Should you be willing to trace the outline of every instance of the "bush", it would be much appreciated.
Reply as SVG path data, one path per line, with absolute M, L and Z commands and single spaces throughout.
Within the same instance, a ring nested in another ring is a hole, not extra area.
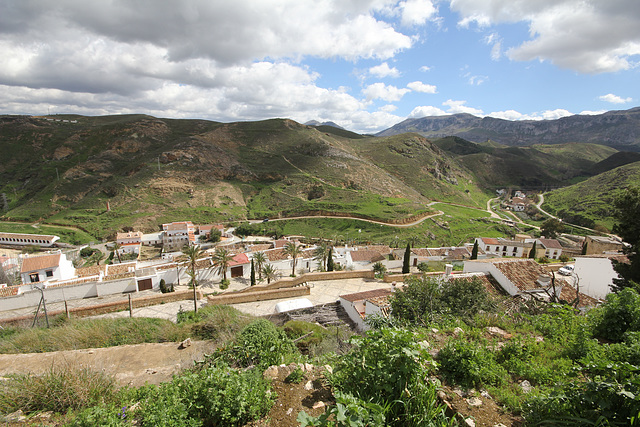
M 507 376 L 506 370 L 498 364 L 494 355 L 487 347 L 476 342 L 467 342 L 464 337 L 451 339 L 438 354 L 438 360 L 440 363 L 440 372 L 450 381 L 465 387 L 479 387 L 483 385 L 498 385 L 502 384 Z
M 82 258 L 86 258 L 90 257 L 94 253 L 98 251 L 97 249 L 89 247 L 85 247 L 80 250 L 79 254 Z
M 372 266 L 375 276 L 375 277 L 380 278 L 382 278 L 385 274 L 387 270 L 386 266 L 379 261 Z
M 285 378 L 284 382 L 287 383 L 293 383 L 297 384 L 301 383 L 305 376 L 304 373 L 300 367 L 298 367 L 293 371 Z
M 419 264 L 418 262 L 417 269 L 421 272 L 429 272 L 430 270 L 430 268 L 427 262 L 420 262 Z
M 324 427 L 344 427 L 351 426 L 384 427 L 387 425 L 384 414 L 385 410 L 381 405 L 365 401 L 347 393 L 335 392 L 336 404 L 328 409 L 326 412 L 318 417 L 311 417 L 303 411 L 299 413 L 297 419 L 301 427 L 313 426 Z
M 470 279 L 452 279 L 442 285 L 440 300 L 445 307 L 454 315 L 470 318 L 481 310 L 488 311 L 495 309 L 483 284 L 477 277 Z
M 224 290 L 228 288 L 230 283 L 229 279 L 223 279 L 220 283 L 219 288 L 220 286 L 220 289 Z
M 26 413 L 31 413 L 43 411 L 52 411 L 58 413 L 65 413 L 70 409 L 80 409 L 110 401 L 115 395 L 115 380 L 101 372 L 96 372 L 86 368 L 78 368 L 70 366 L 54 367 L 44 374 L 36 376 L 28 375 L 16 375 L 6 379 L 0 388 L 0 413 L 10 413 L 19 409 Z
M 160 283 L 159 284 L 160 291 L 164 294 L 165 293 L 175 292 L 174 283 L 167 285 L 164 279 L 161 279 Z
M 636 332 L 640 331 L 640 296 L 634 289 L 626 288 L 618 293 L 611 293 L 606 296 L 606 303 L 600 308 L 596 314 L 594 329 L 594 334 L 598 337 L 616 342 L 623 341 L 626 332 Z
M 257 369 L 238 371 L 226 366 L 213 366 L 197 371 L 193 371 L 176 377 L 169 383 L 163 384 L 159 387 L 149 387 L 136 415 L 143 426 L 199 426 L 203 425 L 214 426 L 240 426 L 264 416 L 273 404 L 273 394 L 269 392 L 269 384 L 262 376 L 261 371 Z
M 335 388 L 364 402 L 371 402 L 384 408 L 384 413 L 387 421 L 386 425 L 412 425 L 414 418 L 429 414 L 430 420 L 444 420 L 440 406 L 435 395 L 436 385 L 428 381 L 428 376 L 433 365 L 431 357 L 424 346 L 417 342 L 417 338 L 411 331 L 402 329 L 369 330 L 365 336 L 355 336 L 350 339 L 355 348 L 338 361 L 333 374 L 328 377 Z

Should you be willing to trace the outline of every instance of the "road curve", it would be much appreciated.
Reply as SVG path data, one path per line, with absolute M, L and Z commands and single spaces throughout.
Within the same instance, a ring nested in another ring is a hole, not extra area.
M 406 228 L 414 226 L 419 224 L 428 219 L 436 216 L 443 215 L 443 211 L 438 211 L 438 212 L 420 217 L 420 218 L 412 222 L 404 224 L 397 224 L 389 223 L 382 221 L 360 218 L 351 217 L 347 216 L 325 216 L 319 215 L 303 216 L 280 218 L 269 219 L 267 222 L 292 220 L 301 219 L 324 218 L 346 219 L 353 220 L 368 222 L 370 223 L 400 228 Z M 249 223 L 254 224 L 265 222 L 262 220 L 249 220 Z

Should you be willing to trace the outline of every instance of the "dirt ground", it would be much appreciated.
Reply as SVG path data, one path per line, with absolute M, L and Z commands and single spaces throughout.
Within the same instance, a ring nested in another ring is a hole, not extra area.
M 116 347 L 24 354 L 0 354 L 0 377 L 15 374 L 33 373 L 37 375 L 48 371 L 55 367 L 72 366 L 90 367 L 114 376 L 120 385 L 142 386 L 146 383 L 155 384 L 171 380 L 172 376 L 187 367 L 191 366 L 192 362 L 202 358 L 203 354 L 212 352 L 214 348 L 213 343 L 206 341 L 192 341 L 192 345 L 183 349 L 179 348 L 179 343 L 159 343 L 128 345 Z

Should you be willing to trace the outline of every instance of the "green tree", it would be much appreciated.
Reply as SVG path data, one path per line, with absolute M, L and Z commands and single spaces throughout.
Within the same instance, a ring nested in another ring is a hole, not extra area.
M 295 271 L 297 259 L 302 253 L 302 248 L 296 244 L 296 242 L 291 241 L 286 243 L 283 249 L 285 254 L 291 256 L 292 260 L 292 271 L 291 276 L 295 278 Z
M 386 266 L 379 261 L 374 264 L 372 268 L 376 277 L 382 278 L 386 272 L 387 270 Z
M 440 284 L 435 278 L 424 276 L 421 277 L 411 276 L 405 280 L 405 286 L 392 294 L 390 298 L 391 312 L 393 317 L 399 318 L 414 323 L 422 323 L 426 324 L 432 321 L 435 314 L 437 314 L 441 308 L 439 303 L 440 295 Z
M 470 259 L 473 260 L 477 260 L 478 258 L 478 254 L 479 248 L 478 241 L 476 240 L 473 247 L 472 252 Z
M 410 272 L 410 264 L 411 248 L 410 243 L 407 243 L 407 247 L 406 247 L 403 260 L 402 273 L 403 274 L 411 273 Z
M 262 279 L 262 274 L 263 266 L 266 264 L 267 260 L 265 255 L 264 252 L 256 252 L 253 256 L 253 260 L 255 260 L 256 268 L 258 272 L 258 281 L 261 282 L 263 278 Z
M 326 270 L 329 271 L 334 271 L 333 251 L 333 248 L 331 247 L 330 246 L 329 251 L 327 258 L 327 266 Z
M 112 245 L 113 250 L 116 255 L 118 259 L 119 263 L 121 263 L 120 252 L 121 246 L 119 243 L 115 242 L 114 241 L 113 247 Z
M 221 231 L 215 228 L 212 228 L 207 238 L 207 241 L 212 243 L 216 243 L 220 241 L 222 236 Z
M 256 281 L 255 268 L 254 261 L 252 258 L 251 262 L 250 279 L 250 284 L 251 286 L 255 286 L 256 285 Z
M 270 284 L 272 280 L 276 280 L 278 277 L 278 272 L 276 268 L 271 264 L 265 264 L 262 269 L 262 273 L 267 281 L 267 284 Z
M 212 261 L 215 268 L 216 273 L 223 276 L 223 281 L 227 281 L 227 270 L 231 261 L 232 261 L 233 257 L 227 249 L 223 248 L 216 248 L 212 257 Z
M 537 241 L 534 241 L 533 245 L 529 253 L 529 254 L 528 258 L 533 259 L 537 258 L 536 257 L 537 245 Z
M 564 231 L 564 226 L 561 221 L 555 218 L 550 218 L 544 222 L 541 226 L 541 234 L 547 238 L 553 239 L 557 237 L 561 233 Z
M 327 260 L 329 253 L 330 248 L 324 241 L 315 248 L 314 253 L 314 260 L 318 261 L 319 265 L 319 271 L 327 271 Z
M 614 201 L 614 216 L 616 223 L 613 228 L 613 232 L 620 236 L 624 242 L 629 243 L 628 247 L 623 248 L 623 252 L 627 255 L 630 263 L 615 263 L 614 268 L 621 277 L 621 279 L 614 279 L 612 290 L 617 292 L 625 288 L 630 287 L 640 290 L 640 188 L 629 188 Z
M 189 245 L 182 248 L 182 252 L 187 258 L 187 272 L 190 278 L 190 285 L 193 289 L 194 310 L 197 314 L 197 298 L 196 289 L 198 284 L 196 274 L 196 267 L 198 258 L 204 253 L 198 245 Z

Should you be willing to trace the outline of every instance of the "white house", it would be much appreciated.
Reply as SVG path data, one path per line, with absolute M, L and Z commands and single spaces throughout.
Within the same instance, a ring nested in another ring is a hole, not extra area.
M 388 297 L 392 293 L 392 289 L 388 288 L 367 291 L 339 296 L 339 301 L 341 305 L 355 324 L 358 330 L 366 330 L 369 328 L 365 321 L 366 317 L 375 314 L 388 315 L 389 306 Z
M 139 231 L 135 232 L 117 233 L 116 237 L 116 241 L 120 246 L 119 253 L 139 253 L 142 242 L 143 233 Z
M 610 287 L 613 283 L 613 279 L 619 278 L 618 273 L 613 269 L 613 265 L 609 257 L 601 256 L 590 256 L 588 257 L 580 257 L 576 258 L 574 273 L 577 277 L 579 281 L 578 283 L 581 291 L 594 298 L 600 299 L 604 299 L 611 291 Z
M 534 243 L 527 243 L 520 241 L 511 240 L 500 238 L 489 238 L 483 237 L 474 239 L 478 244 L 479 248 L 487 255 L 493 255 L 505 257 L 514 257 L 518 258 L 527 257 L 531 248 Z
M 360 269 L 365 269 L 371 267 L 375 263 L 380 261 L 384 261 L 387 259 L 377 251 L 369 250 L 357 250 L 353 251 L 347 251 L 345 254 L 345 259 L 347 268 Z
M 75 277 L 75 269 L 71 261 L 67 259 L 63 253 L 60 252 L 52 254 L 27 257 L 23 259 L 21 271 L 21 278 L 23 283 L 34 283 L 52 280 L 66 280 Z
M 175 222 L 163 224 L 163 239 L 162 243 L 166 250 L 178 250 L 187 245 L 195 244 L 195 227 L 191 221 L 182 221 L 180 222 Z

